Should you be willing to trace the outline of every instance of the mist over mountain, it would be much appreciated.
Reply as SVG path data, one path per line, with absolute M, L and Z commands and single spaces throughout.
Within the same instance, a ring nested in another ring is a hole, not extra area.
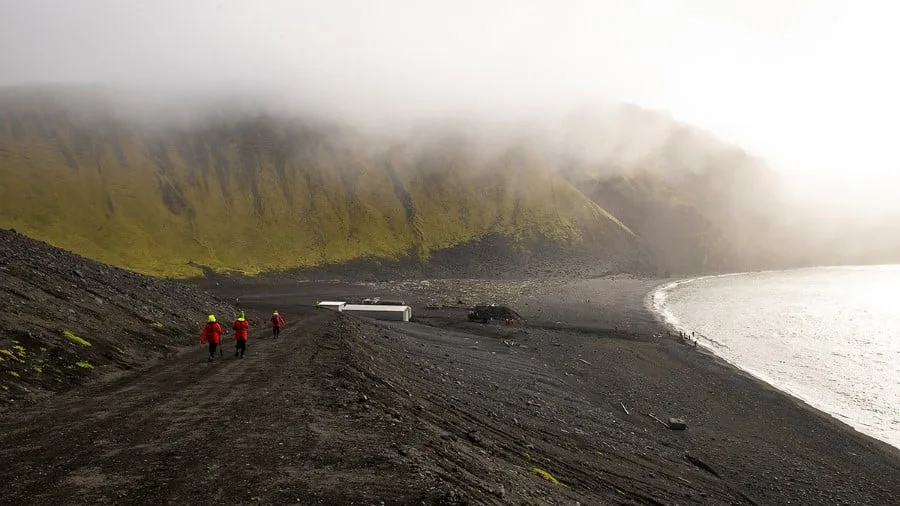
M 0 96 L 0 186 L 3 190 L 2 224 L 98 259 L 155 274 L 187 275 L 199 272 L 197 266 L 250 272 L 337 263 L 362 258 L 426 258 L 430 252 L 496 234 L 519 243 L 549 241 L 567 246 L 595 243 L 611 251 L 636 241 L 632 232 L 544 164 L 540 155 L 522 145 L 470 147 L 454 132 L 417 138 L 415 143 L 375 141 L 345 126 L 245 111 L 207 109 L 203 114 L 166 121 L 163 114 L 146 121 L 121 119 L 102 97 L 86 104 L 58 90 L 13 90 Z
M 100 87 L 9 87 L 0 92 L 0 225 L 100 260 L 156 275 L 197 275 L 202 268 L 254 272 L 332 265 L 369 259 L 427 264 L 437 251 L 476 258 L 499 240 L 527 259 L 540 249 L 543 264 L 557 262 L 559 271 L 601 273 L 680 274 L 866 260 L 865 251 L 842 248 L 839 240 L 813 235 L 814 222 L 783 204 L 778 180 L 764 163 L 698 129 L 677 122 L 660 113 L 614 103 L 561 115 L 488 122 L 473 118 L 423 120 L 379 133 L 315 114 L 276 110 L 260 101 L 186 100 L 165 94 L 130 101 L 127 93 Z M 886 244 L 879 258 L 889 258 L 896 249 Z
M 485 270 L 488 275 L 502 265 L 514 271 L 685 273 L 900 260 L 900 245 L 890 230 L 900 211 L 891 201 L 900 188 L 891 138 L 898 75 L 886 69 L 896 31 L 881 7 L 847 10 L 834 5 L 692 1 L 604 2 L 444 2 L 335 0 L 330 2 L 203 0 L 188 3 L 163 0 L 139 6 L 112 0 L 74 2 L 0 2 L 0 96 L 0 224 L 98 259 L 150 273 L 193 276 L 204 268 L 258 271 L 367 261 L 444 264 L 446 274 L 460 270 L 454 259 L 498 256 Z

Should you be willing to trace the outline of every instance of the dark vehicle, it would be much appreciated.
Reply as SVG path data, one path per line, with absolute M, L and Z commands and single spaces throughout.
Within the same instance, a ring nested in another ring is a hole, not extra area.
M 499 320 L 508 325 L 523 323 L 524 319 L 515 311 L 505 306 L 492 305 L 478 305 L 472 308 L 468 314 L 468 320 L 475 322 L 488 323 L 493 320 Z

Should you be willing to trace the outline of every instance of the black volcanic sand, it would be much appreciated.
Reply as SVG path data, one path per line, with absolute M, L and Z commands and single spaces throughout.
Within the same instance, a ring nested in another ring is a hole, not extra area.
M 564 282 L 463 282 L 393 283 L 361 285 L 281 282 L 277 287 L 223 279 L 205 283 L 227 300 L 236 300 L 258 323 L 277 307 L 289 324 L 277 342 L 256 324 L 244 361 L 229 355 L 207 364 L 205 349 L 196 346 L 131 375 L 69 391 L 31 408 L 0 417 L 3 486 L 0 502 L 12 504 L 92 503 L 145 504 L 267 503 L 272 504 L 828 504 L 900 504 L 900 451 L 863 435 L 671 337 L 656 334 L 661 330 L 641 304 L 655 281 L 625 278 Z M 371 295 L 403 297 L 415 306 L 415 322 L 374 322 L 308 306 L 314 300 Z M 463 306 L 426 310 L 423 305 L 464 296 L 510 302 L 528 319 L 525 326 L 468 323 Z M 649 416 L 685 418 L 686 431 L 671 430 Z

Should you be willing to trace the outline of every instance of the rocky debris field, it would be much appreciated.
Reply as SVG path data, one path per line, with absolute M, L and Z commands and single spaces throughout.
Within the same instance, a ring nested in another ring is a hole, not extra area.
M 223 322 L 230 322 L 236 313 L 233 306 L 216 297 L 177 282 L 160 280 L 89 260 L 9 230 L 0 229 L 0 334 L 0 410 L 12 409 L 44 397 L 51 392 L 60 392 L 109 373 L 143 367 L 153 360 L 170 355 L 185 346 L 198 343 L 201 328 L 209 313 L 217 314 Z
M 658 276 L 659 271 L 654 260 L 645 253 L 636 258 L 614 248 L 607 251 L 598 250 L 595 246 L 564 246 L 547 240 L 536 240 L 517 245 L 507 238 L 494 234 L 470 242 L 431 252 L 426 260 L 414 254 L 395 259 L 377 258 L 365 258 L 337 264 L 328 264 L 315 267 L 292 269 L 283 272 L 261 273 L 256 280 L 262 284 L 276 284 L 285 277 L 310 281 L 338 281 L 350 283 L 413 279 L 450 279 L 509 280 L 516 281 L 527 280 L 593 278 L 625 272 L 641 276 Z
M 526 293 L 539 292 L 548 288 L 549 280 L 493 280 L 471 279 L 430 279 L 426 280 L 403 280 L 360 283 L 375 293 L 396 293 L 405 294 L 417 301 L 426 301 L 427 306 L 440 308 L 465 306 L 469 307 L 484 303 L 498 303 L 516 299 Z M 562 283 L 560 279 L 555 283 Z

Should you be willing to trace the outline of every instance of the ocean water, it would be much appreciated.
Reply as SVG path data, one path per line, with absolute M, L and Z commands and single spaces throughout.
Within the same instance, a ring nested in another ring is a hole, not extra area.
M 658 288 L 651 296 L 652 307 L 671 325 L 682 331 L 697 333 L 698 343 L 736 366 L 832 415 L 864 433 L 900 447 L 900 265 L 865 267 L 831 267 L 705 277 L 680 281 Z

